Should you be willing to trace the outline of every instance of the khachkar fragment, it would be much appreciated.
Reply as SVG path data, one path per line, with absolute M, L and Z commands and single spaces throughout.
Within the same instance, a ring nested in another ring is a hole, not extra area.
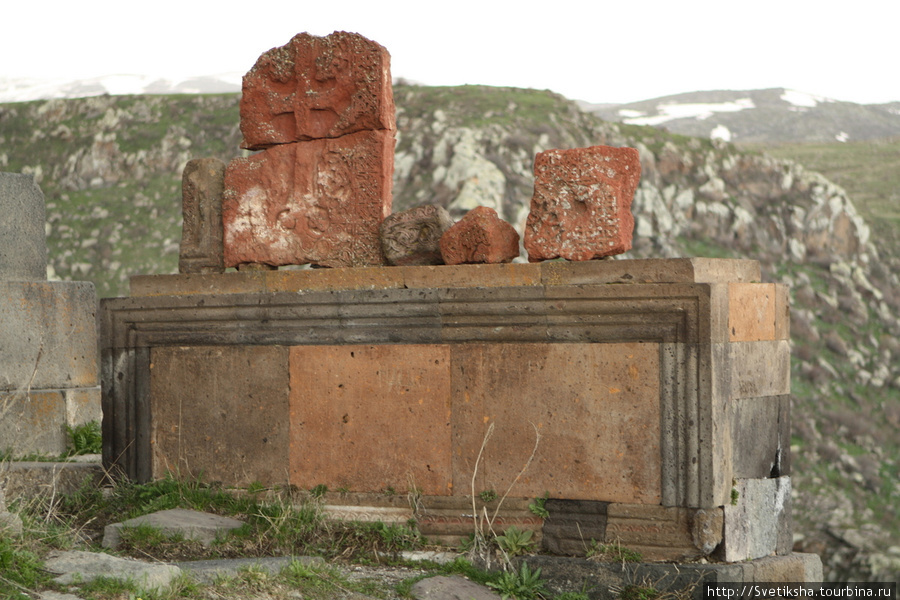
M 524 235 L 524 246 L 531 262 L 560 258 L 576 261 L 587 260 L 624 253 L 630 249 L 634 224 L 631 204 L 640 180 L 641 169 L 639 155 L 636 149 L 595 146 L 566 150 L 550 150 L 538 153 L 535 159 L 535 187 Z
M 222 203 L 224 191 L 225 164 L 215 157 L 190 160 L 184 168 L 182 182 L 183 224 L 179 264 L 179 273 L 224 273 L 223 250 Z
M 240 109 L 244 148 L 256 150 L 290 142 L 340 136 L 366 130 L 395 130 L 395 114 L 390 71 L 390 55 L 384 47 L 356 33 L 336 32 L 323 38 L 304 33 L 298 34 L 286 45 L 272 49 L 260 56 L 253 68 L 244 76 Z
M 479 206 L 469 212 L 443 235 L 440 241 L 441 252 L 444 262 L 449 265 L 483 263 L 503 263 L 510 262 L 519 255 L 519 236 L 512 225 L 500 219 L 495 210 L 489 207 Z
M 329 267 L 371 266 L 384 264 L 379 237 L 379 226 L 390 211 L 394 140 L 392 131 L 365 131 L 332 139 L 323 139 L 275 146 L 252 156 L 233 160 L 226 169 L 223 208 L 225 267 L 234 267 L 249 263 L 259 263 L 277 266 L 309 263 Z
M 380 234 L 383 253 L 388 264 L 398 266 L 429 265 L 443 264 L 440 247 L 441 236 L 453 225 L 453 221 L 446 209 L 438 205 L 425 205 L 389 215 L 380 226 Z

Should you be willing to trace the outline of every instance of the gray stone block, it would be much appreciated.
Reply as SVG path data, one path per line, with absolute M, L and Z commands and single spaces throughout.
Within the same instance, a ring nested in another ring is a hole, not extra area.
M 0 438 L 3 450 L 10 449 L 17 456 L 32 454 L 59 455 L 67 451 L 68 441 L 66 426 L 74 427 L 95 420 L 99 422 L 102 418 L 100 386 L 89 388 L 0 392 Z
M 736 498 L 735 503 L 725 506 L 724 555 L 725 562 L 735 562 L 755 559 L 777 554 L 785 554 L 790 552 L 790 541 L 792 536 L 791 503 L 791 481 L 790 476 L 770 479 L 743 479 L 735 481 Z
M 547 499 L 544 506 L 550 515 L 544 520 L 542 542 L 545 549 L 553 554 L 583 556 L 593 540 L 603 542 L 606 538 L 607 513 L 608 502 L 581 500 Z
M 790 340 L 776 340 L 772 341 L 735 342 L 728 344 L 730 359 L 733 369 L 731 378 L 732 398 L 736 399 L 790 394 Z
M 0 365 L 4 366 L 0 379 L 0 390 L 15 391 L 93 387 L 99 384 L 96 317 L 97 303 L 93 284 L 86 282 L 0 282 Z
M 31 175 L 8 173 L 0 173 L 0 244 L 0 281 L 15 281 L 46 280 L 47 252 L 45 232 L 45 205 L 44 196 Z
M 734 477 L 741 479 L 760 479 L 790 475 L 791 471 L 791 459 L 790 446 L 791 422 L 790 395 L 741 399 L 733 402 L 734 413 L 732 427 Z

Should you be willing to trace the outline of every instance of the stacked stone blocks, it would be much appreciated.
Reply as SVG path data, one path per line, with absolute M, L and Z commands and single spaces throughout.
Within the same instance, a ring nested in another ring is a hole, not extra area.
M 4 215 L 0 230 L 0 451 L 11 451 L 14 456 L 33 454 L 56 455 L 63 453 L 67 446 L 66 426 L 76 426 L 92 420 L 101 420 L 96 317 L 96 298 L 93 285 L 86 282 L 47 281 L 44 197 L 31 176 L 0 172 L 0 206 Z

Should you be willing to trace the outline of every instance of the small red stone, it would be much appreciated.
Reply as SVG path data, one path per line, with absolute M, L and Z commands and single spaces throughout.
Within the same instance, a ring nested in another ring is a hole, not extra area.
M 270 50 L 261 55 L 252 69 L 244 76 L 240 106 L 241 128 L 244 138 L 242 147 L 257 150 L 280 144 L 312 139 L 336 137 L 365 130 L 395 130 L 395 112 L 390 71 L 390 55 L 384 47 L 356 33 L 336 32 L 323 38 L 304 33 L 298 34 L 285 45 Z
M 514 227 L 499 217 L 493 208 L 479 206 L 467 213 L 463 218 L 444 233 L 440 240 L 441 254 L 446 265 L 473 263 L 507 263 L 519 256 L 519 236 Z
M 535 188 L 524 233 L 524 246 L 532 263 L 561 257 L 575 262 L 624 253 L 631 248 L 634 221 L 631 205 L 640 180 L 641 169 L 638 151 L 632 148 L 617 148 L 604 146 L 565 150 L 550 150 L 538 153 L 535 159 Z
M 384 265 L 379 236 L 379 225 L 391 211 L 391 191 L 393 168 L 393 132 L 367 131 L 330 139 L 314 140 L 276 146 L 252 156 L 233 160 L 226 169 L 223 215 L 225 266 L 232 267 L 249 263 L 262 263 L 274 266 L 308 264 L 335 267 Z

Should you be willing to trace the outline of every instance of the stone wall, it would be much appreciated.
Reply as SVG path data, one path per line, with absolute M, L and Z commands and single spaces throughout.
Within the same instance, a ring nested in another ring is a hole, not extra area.
M 93 285 L 87 282 L 46 281 L 46 243 L 44 231 L 44 196 L 30 175 L 0 173 L 0 210 L 4 216 L 0 228 L 0 451 L 10 451 L 14 457 L 30 454 L 56 455 L 65 451 L 67 444 L 66 427 L 101 419 L 96 316 L 96 298 Z
M 753 261 L 675 259 L 656 260 L 277 271 L 135 277 L 131 297 L 101 302 L 104 399 L 104 460 L 140 481 L 164 476 L 201 477 L 234 486 L 287 484 L 306 489 L 322 485 L 340 494 L 331 503 L 383 507 L 385 492 L 420 495 L 417 519 L 428 536 L 458 537 L 471 527 L 472 496 L 487 490 L 506 491 L 541 438 L 531 464 L 512 489 L 519 501 L 548 494 L 557 505 L 546 523 L 527 514 L 506 514 L 507 518 L 543 532 L 545 543 L 567 551 L 581 542 L 577 531 L 594 530 L 605 541 L 617 540 L 654 560 L 684 560 L 718 551 L 728 562 L 790 552 L 789 359 L 787 292 L 782 285 L 759 283 L 759 265 Z M 490 425 L 493 429 L 472 484 L 480 448 Z

